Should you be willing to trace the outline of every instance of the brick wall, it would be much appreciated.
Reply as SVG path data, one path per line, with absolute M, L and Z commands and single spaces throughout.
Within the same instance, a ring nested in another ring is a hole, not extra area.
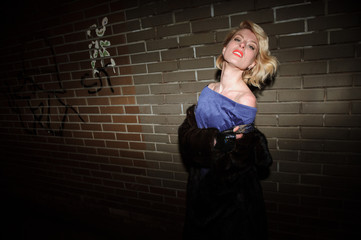
M 210 0 L 196 1 L 86 1 L 42 2 L 22 7 L 14 6 L 15 11 L 2 21 L 8 30 L 2 35 L 1 84 L 1 183 L 3 191 L 54 208 L 84 215 L 90 212 L 95 216 L 152 227 L 159 233 L 172 232 L 175 238 L 180 234 L 183 218 L 186 180 L 187 176 L 178 153 L 177 140 L 177 128 L 184 118 L 186 108 L 196 102 L 202 88 L 216 78 L 215 59 L 220 52 L 222 40 L 227 32 L 245 19 L 250 19 L 261 25 L 269 35 L 271 52 L 278 57 L 281 65 L 276 81 L 259 95 L 256 126 L 267 135 L 274 161 L 270 178 L 262 182 L 267 206 L 271 239 L 340 239 L 350 237 L 360 231 L 360 186 L 361 164 L 360 160 L 361 84 L 361 48 L 360 9 L 339 0 L 329 1 L 286 0 L 278 1 L 261 0 L 233 1 Z

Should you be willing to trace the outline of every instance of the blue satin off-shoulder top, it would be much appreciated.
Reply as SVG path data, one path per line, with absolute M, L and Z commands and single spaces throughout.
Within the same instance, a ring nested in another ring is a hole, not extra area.
M 216 128 L 220 131 L 231 129 L 239 125 L 250 124 L 254 122 L 257 112 L 257 108 L 248 106 L 238 103 L 215 91 L 214 91 L 207 86 L 202 90 L 195 111 L 195 115 L 197 123 L 198 128 Z

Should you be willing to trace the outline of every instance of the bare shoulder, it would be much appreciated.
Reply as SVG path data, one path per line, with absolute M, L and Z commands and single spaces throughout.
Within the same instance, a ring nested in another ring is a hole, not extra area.
M 208 87 L 214 91 L 218 92 L 220 87 L 220 82 L 214 82 L 209 84 L 208 83 Z
M 257 102 L 256 98 L 252 92 L 248 92 L 241 94 L 239 97 L 237 102 L 243 105 L 244 105 L 252 107 L 256 107 L 257 103 Z
M 211 83 L 207 86 L 212 90 L 216 90 L 217 86 L 218 88 L 219 83 L 217 82 L 213 82 L 215 83 Z

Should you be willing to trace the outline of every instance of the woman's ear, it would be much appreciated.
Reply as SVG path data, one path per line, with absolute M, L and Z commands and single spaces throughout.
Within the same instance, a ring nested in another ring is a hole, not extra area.
M 256 61 L 255 61 L 246 69 L 250 70 L 256 65 Z
M 226 48 L 227 47 L 223 47 L 222 54 L 223 55 L 224 55 Z

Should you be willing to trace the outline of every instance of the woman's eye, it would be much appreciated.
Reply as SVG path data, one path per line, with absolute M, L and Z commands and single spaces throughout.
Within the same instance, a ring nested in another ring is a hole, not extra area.
M 233 39 L 238 42 L 242 41 L 238 38 Z
M 251 50 L 255 50 L 255 47 L 251 45 L 249 45 L 249 47 Z

